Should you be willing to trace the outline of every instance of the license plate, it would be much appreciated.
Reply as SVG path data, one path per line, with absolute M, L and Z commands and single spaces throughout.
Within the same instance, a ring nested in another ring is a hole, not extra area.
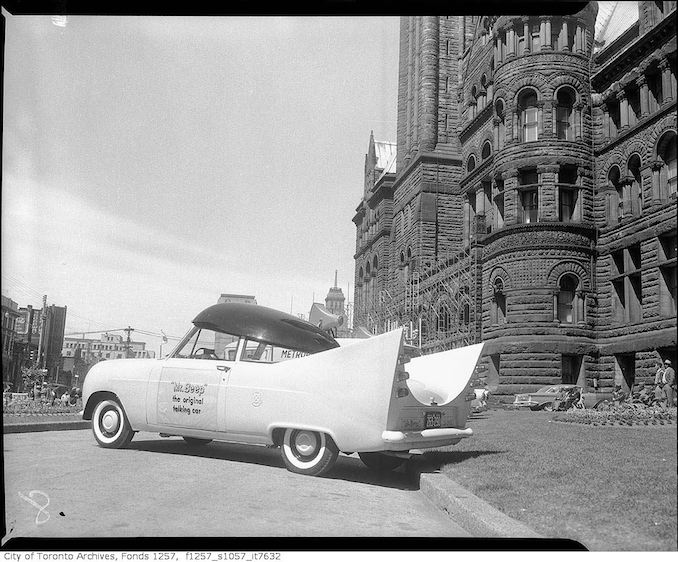
M 441 428 L 441 412 L 425 412 L 425 429 L 437 428 Z

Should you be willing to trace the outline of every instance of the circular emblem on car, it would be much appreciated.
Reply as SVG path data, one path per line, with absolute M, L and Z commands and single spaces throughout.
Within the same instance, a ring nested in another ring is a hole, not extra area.
M 259 392 L 254 392 L 252 396 L 252 404 L 255 408 L 256 407 L 260 406 L 263 402 L 263 398 L 261 393 Z

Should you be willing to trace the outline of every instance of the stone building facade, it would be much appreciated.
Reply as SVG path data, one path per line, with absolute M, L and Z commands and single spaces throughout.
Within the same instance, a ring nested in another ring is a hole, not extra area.
M 354 323 L 377 333 L 403 324 L 410 340 L 427 352 L 482 341 L 486 343 L 483 361 L 489 384 L 505 396 L 558 382 L 628 387 L 652 379 L 659 358 L 676 359 L 676 2 L 637 2 L 637 20 L 628 20 L 628 5 L 590 2 L 575 14 L 534 16 L 448 16 L 405 17 L 401 21 L 396 170 L 385 174 L 367 150 L 365 193 L 353 219 L 357 228 Z

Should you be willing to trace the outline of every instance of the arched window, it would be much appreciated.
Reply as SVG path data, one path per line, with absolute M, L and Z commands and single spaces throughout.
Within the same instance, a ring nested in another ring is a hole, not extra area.
M 477 113 L 477 99 L 478 91 L 476 86 L 474 85 L 471 90 L 471 99 L 469 100 L 470 108 L 470 113 L 471 119 L 475 118 Z
M 573 109 L 575 98 L 574 92 L 569 88 L 562 88 L 558 90 L 556 101 L 556 135 L 558 139 L 569 140 L 574 140 L 574 114 Z
M 437 313 L 438 326 L 437 327 L 439 332 L 446 333 L 450 332 L 451 326 L 451 317 L 449 307 L 447 303 L 442 302 L 439 307 Z
M 491 154 L 491 143 L 488 141 L 486 141 L 483 146 L 481 155 L 482 159 L 483 160 L 488 159 Z
M 373 259 L 373 275 L 375 275 L 377 274 L 378 266 L 378 259 L 376 255 Z
M 577 321 L 576 314 L 577 310 L 576 303 L 576 292 L 579 282 L 575 276 L 570 274 L 566 274 L 559 280 L 557 299 L 557 319 L 562 323 L 573 323 Z
M 659 174 L 659 190 L 662 201 L 673 195 L 677 194 L 677 182 L 676 135 L 676 131 L 667 131 L 660 139 L 657 145 L 657 155 L 662 165 Z
M 498 100 L 495 104 L 495 111 L 497 118 L 496 145 L 495 149 L 500 150 L 503 148 L 505 140 L 506 133 L 505 122 L 505 117 L 504 104 L 502 100 Z
M 638 215 L 642 214 L 642 189 L 640 169 L 641 164 L 640 157 L 635 153 L 629 160 L 627 166 L 631 180 L 630 193 L 631 211 L 633 215 Z
M 465 303 L 462 308 L 461 312 L 460 313 L 460 323 L 463 325 L 468 325 L 470 321 L 470 305 L 467 303 Z
M 504 292 L 504 284 L 501 278 L 497 277 L 494 282 L 493 289 L 491 319 L 493 324 L 504 324 L 506 321 L 506 298 Z
M 410 261 L 412 257 L 412 252 L 410 247 L 408 247 L 406 253 L 407 251 L 407 260 Z
M 476 165 L 475 158 L 472 154 L 468 159 L 467 164 L 467 172 L 470 172 L 474 170 Z
M 525 142 L 537 141 L 538 137 L 538 116 L 537 95 L 534 90 L 527 90 L 520 94 L 518 101 L 519 115 L 519 129 L 521 133 L 520 141 Z
M 621 176 L 619 166 L 613 166 L 608 173 L 608 181 L 610 186 L 614 188 L 614 190 L 610 199 L 610 207 L 608 211 L 610 222 L 614 224 L 616 223 L 624 217 L 624 208 L 623 187 L 621 184 Z

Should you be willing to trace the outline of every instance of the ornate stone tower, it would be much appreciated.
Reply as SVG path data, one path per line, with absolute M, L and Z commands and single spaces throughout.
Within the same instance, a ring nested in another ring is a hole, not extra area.
M 341 315 L 345 314 L 345 298 L 342 289 L 337 286 L 337 271 L 335 271 L 335 277 L 334 286 L 330 288 L 325 300 L 325 305 L 328 311 L 336 315 Z
M 585 362 L 596 360 L 591 303 L 595 234 L 593 211 L 593 170 L 590 69 L 597 6 L 593 2 L 572 16 L 499 17 L 492 27 L 492 53 L 487 73 L 466 83 L 467 109 L 471 119 L 484 119 L 481 104 L 474 104 L 483 88 L 483 75 L 493 84 L 493 98 L 486 118 L 492 121 L 492 135 L 473 138 L 462 130 L 465 166 L 464 179 L 471 215 L 484 208 L 488 234 L 483 241 L 483 338 L 488 341 L 497 371 L 500 363 L 503 382 L 517 385 L 544 382 L 544 377 L 561 375 L 558 381 L 574 383 L 584 376 Z M 475 170 L 488 158 L 487 153 L 494 154 L 485 174 Z

